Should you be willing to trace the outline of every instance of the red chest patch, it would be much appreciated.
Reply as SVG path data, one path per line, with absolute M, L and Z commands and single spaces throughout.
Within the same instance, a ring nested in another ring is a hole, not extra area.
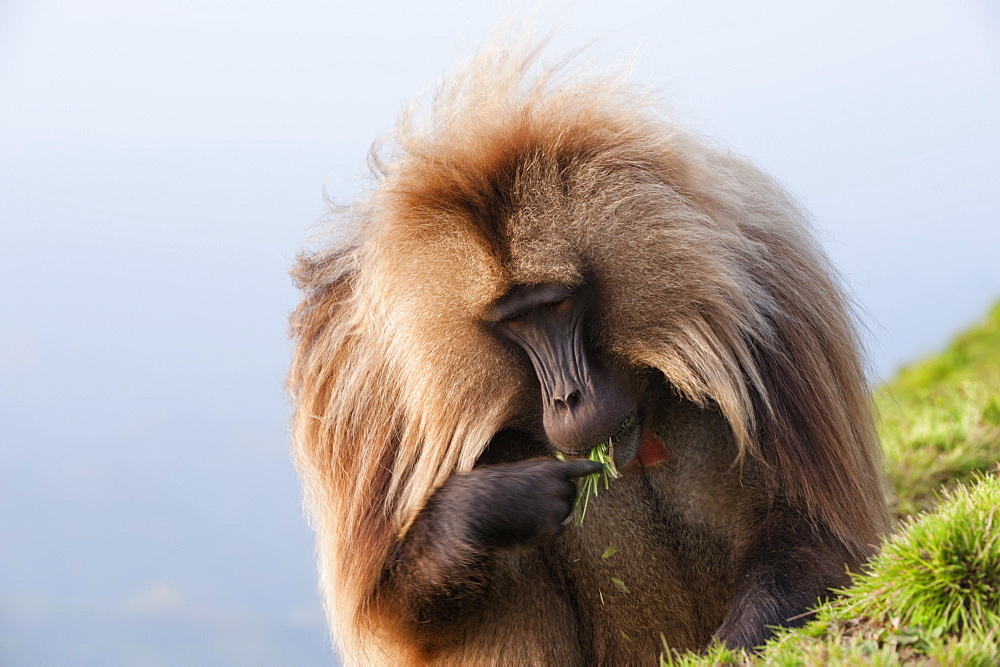
M 646 433 L 641 442 L 638 457 L 642 465 L 647 467 L 669 459 L 670 455 L 659 439 L 650 433 Z

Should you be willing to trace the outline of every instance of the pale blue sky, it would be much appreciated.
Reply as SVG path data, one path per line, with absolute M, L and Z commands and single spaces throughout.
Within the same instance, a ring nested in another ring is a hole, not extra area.
M 637 58 L 633 78 L 657 89 L 679 119 L 752 159 L 787 185 L 811 211 L 822 240 L 867 315 L 874 371 L 884 377 L 906 361 L 937 348 L 1000 296 L 1000 14 L 994 2 L 746 2 L 373 3 L 367 8 L 316 2 L 57 2 L 6 0 L 0 7 L 0 281 L 0 580 L 0 663 L 111 664 L 124 659 L 192 664 L 321 664 L 328 658 L 313 580 L 310 537 L 299 515 L 297 483 L 287 454 L 287 406 L 280 388 L 288 357 L 285 319 L 297 298 L 285 272 L 323 206 L 322 190 L 345 202 L 363 191 L 365 155 L 371 140 L 387 131 L 404 103 L 487 37 L 500 17 L 534 14 L 541 28 L 561 25 L 550 50 L 554 56 L 600 37 L 591 54 L 605 63 Z

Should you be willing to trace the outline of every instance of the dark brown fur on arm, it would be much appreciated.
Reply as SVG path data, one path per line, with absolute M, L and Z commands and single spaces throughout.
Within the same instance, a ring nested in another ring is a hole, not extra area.
M 575 477 L 601 469 L 601 464 L 591 461 L 556 461 L 552 459 L 531 459 L 515 463 L 485 466 L 452 477 L 433 495 L 390 557 L 381 594 L 383 610 L 419 643 L 431 646 L 448 644 L 460 636 L 463 629 L 476 625 L 483 610 L 483 601 L 489 592 L 496 556 L 505 549 L 522 545 L 536 545 L 561 533 L 576 494 Z
M 733 585 L 733 596 L 727 615 L 715 635 L 730 647 L 750 649 L 761 645 L 772 635 L 774 626 L 799 627 L 811 618 L 808 610 L 829 594 L 829 589 L 848 584 L 846 564 L 856 564 L 847 549 L 825 528 L 817 525 L 801 510 L 792 509 L 781 501 L 771 506 L 756 506 L 748 518 L 748 531 L 739 547 Z
M 877 504 L 859 504 L 856 499 L 880 493 L 876 466 L 859 466 L 848 458 L 869 453 L 856 447 L 842 447 L 833 434 L 856 433 L 859 440 L 867 437 L 872 423 L 856 416 L 863 413 L 865 396 L 854 393 L 864 379 L 855 358 L 835 349 L 844 340 L 829 335 L 831 321 L 848 332 L 847 317 L 832 299 L 826 313 L 809 312 L 810 306 L 778 294 L 777 301 L 787 301 L 784 316 L 768 320 L 770 331 L 766 342 L 749 345 L 761 383 L 753 389 L 755 461 L 751 464 L 763 481 L 762 495 L 745 507 L 744 532 L 738 548 L 732 604 L 716 636 L 732 647 L 749 649 L 762 644 L 772 635 L 774 626 L 798 626 L 809 620 L 808 610 L 830 594 L 830 589 L 848 584 L 848 572 L 871 554 L 884 518 Z M 858 405 L 854 423 L 850 423 L 843 406 Z
M 490 586 L 493 561 L 492 549 L 485 548 L 471 535 L 469 526 L 432 500 L 420 518 L 415 522 L 405 539 L 399 542 L 391 554 L 380 593 L 380 606 L 387 617 L 397 619 L 401 630 L 417 643 L 431 646 L 450 643 L 460 635 L 463 626 L 476 624 L 482 601 Z

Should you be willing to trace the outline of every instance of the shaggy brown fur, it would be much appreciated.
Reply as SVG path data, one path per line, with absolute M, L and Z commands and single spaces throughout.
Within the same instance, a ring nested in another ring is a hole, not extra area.
M 335 640 L 349 663 L 587 664 L 654 660 L 662 633 L 675 648 L 704 647 L 714 633 L 732 643 L 751 642 L 740 614 L 782 612 L 759 588 L 778 569 L 795 584 L 781 595 L 800 611 L 873 551 L 885 526 L 879 455 L 855 333 L 840 290 L 799 209 L 779 185 L 745 161 L 707 145 L 661 117 L 652 101 L 615 77 L 537 67 L 538 51 L 502 42 L 486 50 L 439 88 L 428 113 L 405 113 L 375 168 L 376 184 L 369 196 L 335 216 L 346 238 L 301 256 L 293 274 L 306 295 L 292 319 L 296 347 L 289 385 L 295 401 L 294 444 L 309 513 L 317 536 L 322 586 Z M 592 285 L 601 298 L 596 327 L 601 348 L 644 380 L 654 431 L 671 455 L 667 463 L 633 467 L 592 503 L 583 527 L 572 526 L 543 546 L 494 553 L 456 607 L 418 628 L 397 601 L 396 579 L 394 555 L 436 490 L 457 473 L 471 470 L 498 433 L 537 421 L 538 387 L 530 364 L 483 326 L 486 311 L 513 286 L 539 284 Z M 609 544 L 620 552 L 602 560 Z

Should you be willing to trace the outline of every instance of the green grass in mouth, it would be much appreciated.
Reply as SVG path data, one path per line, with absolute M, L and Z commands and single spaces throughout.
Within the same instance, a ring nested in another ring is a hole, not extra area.
M 614 449 L 612 437 L 594 446 L 588 455 L 589 460 L 600 462 L 603 466 L 602 470 L 582 477 L 577 481 L 578 491 L 573 511 L 571 516 L 577 525 L 582 525 L 586 514 L 590 498 L 598 495 L 602 476 L 604 488 L 609 489 L 609 480 L 620 477 L 620 473 L 617 468 L 613 459 Z M 566 460 L 561 452 L 556 452 L 556 459 Z M 621 430 L 626 430 L 629 425 L 628 421 Z

